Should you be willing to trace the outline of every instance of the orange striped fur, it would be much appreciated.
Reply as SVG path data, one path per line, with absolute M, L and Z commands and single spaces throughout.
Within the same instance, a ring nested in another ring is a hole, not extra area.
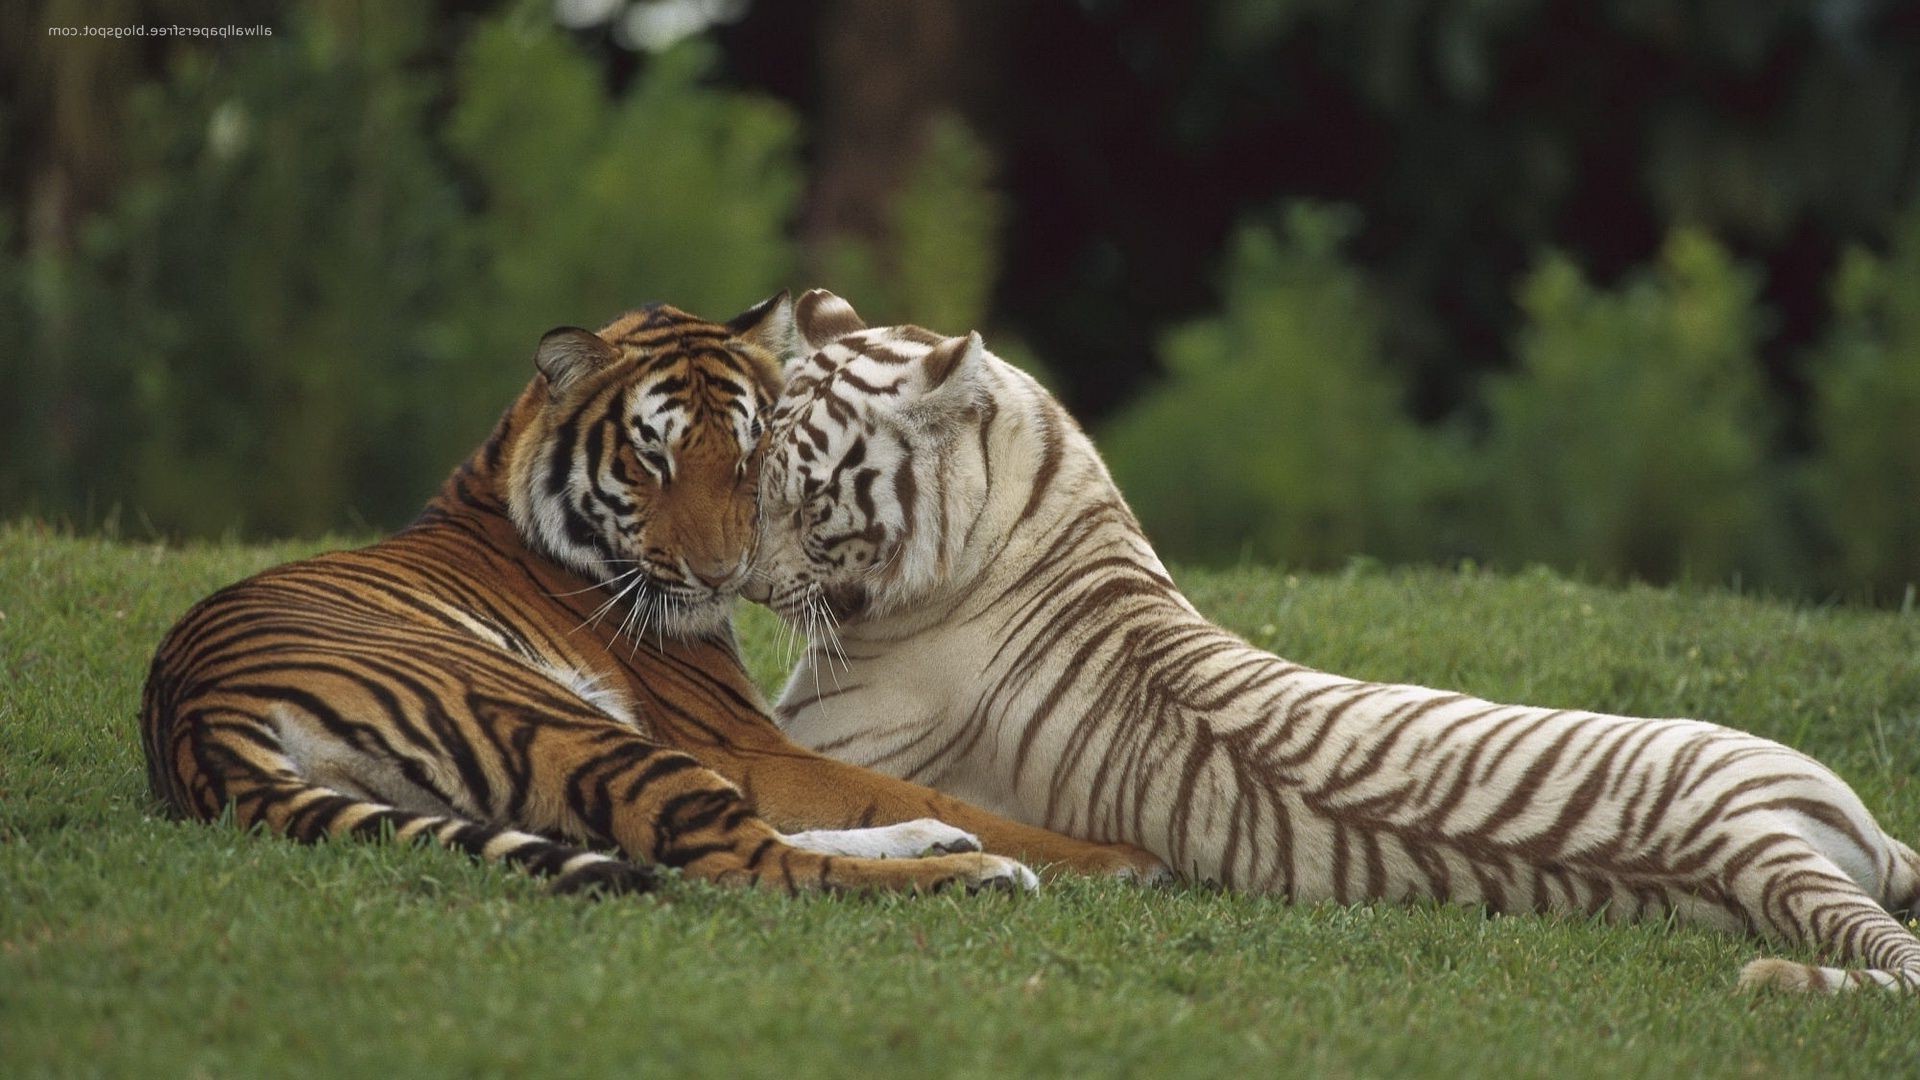
M 1012 858 L 978 852 L 979 845 L 1065 868 L 1108 873 L 1150 872 L 1158 863 L 1141 851 L 1075 841 L 986 814 L 935 792 L 826 759 L 795 746 L 777 731 L 741 664 L 728 615 L 752 552 L 760 420 L 777 390 L 778 358 L 792 343 L 792 308 L 784 294 L 723 325 L 661 305 L 629 314 L 596 333 L 563 327 L 541 341 L 538 376 L 411 526 L 376 545 L 281 566 L 219 591 L 190 610 L 163 640 L 151 664 L 140 715 L 152 791 L 173 813 L 205 820 L 224 814 L 305 841 L 348 836 L 423 838 L 556 877 L 556 888 L 647 889 L 661 864 L 710 881 L 790 889 L 910 889 L 1032 885 L 1032 874 Z

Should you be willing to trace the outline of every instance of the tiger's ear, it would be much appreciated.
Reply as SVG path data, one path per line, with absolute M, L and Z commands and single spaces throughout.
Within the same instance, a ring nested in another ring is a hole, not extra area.
M 987 393 L 984 377 L 986 351 L 983 340 L 976 331 L 963 336 L 945 338 L 919 360 L 919 395 L 907 409 L 927 423 L 944 424 L 954 417 L 983 407 Z
M 798 350 L 794 325 L 794 309 L 788 290 L 784 289 L 727 322 L 724 326 L 733 337 L 750 342 L 767 350 L 782 364 L 791 359 Z
M 968 381 L 982 363 L 985 349 L 983 340 L 977 331 L 971 331 L 967 335 L 948 338 L 935 345 L 922 361 L 925 392 L 932 393 L 947 383 Z
M 547 381 L 550 398 L 557 399 L 580 378 L 605 367 L 619 357 L 617 349 L 592 332 L 575 326 L 562 326 L 549 331 L 542 337 L 536 349 L 535 365 Z
M 847 301 L 824 289 L 813 289 L 802 295 L 797 307 L 796 321 L 800 335 L 808 351 L 816 351 L 843 336 L 866 329 L 866 324 Z

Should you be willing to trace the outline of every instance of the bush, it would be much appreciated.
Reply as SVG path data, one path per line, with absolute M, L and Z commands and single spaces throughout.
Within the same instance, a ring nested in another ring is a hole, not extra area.
M 1496 381 L 1489 391 L 1490 429 L 1483 456 L 1485 511 L 1477 531 L 1489 554 L 1511 563 L 1542 561 L 1598 573 L 1668 580 L 1686 571 L 1712 581 L 1773 566 L 1779 553 L 1768 549 L 1769 538 L 1779 535 L 1763 459 L 1769 426 L 1760 399 L 1755 348 L 1762 326 L 1755 279 L 1706 236 L 1683 229 L 1671 237 L 1656 268 L 1633 275 L 1616 291 L 1597 290 L 1566 257 L 1551 257 L 1525 280 L 1520 299 L 1528 322 L 1518 344 L 1521 370 Z
M 437 374 L 428 342 L 433 297 L 447 276 L 443 237 L 458 218 L 453 189 L 420 137 L 434 86 L 408 70 L 406 60 L 426 37 L 417 17 L 391 6 L 368 11 L 378 48 L 364 47 L 315 16 L 298 20 L 286 35 L 220 54 L 185 52 L 162 85 L 139 86 L 128 104 L 121 194 L 109 210 L 88 222 L 70 259 L 39 252 L 28 329 L 52 382 L 40 388 L 56 402 L 50 442 L 56 492 L 86 493 L 97 506 L 124 503 L 167 530 L 207 533 L 229 528 L 311 533 L 342 523 L 343 513 L 388 511 L 393 481 L 416 477 L 418 445 L 403 437 L 402 404 L 430 393 Z
M 1277 227 L 1250 224 L 1237 233 L 1225 281 L 1223 313 L 1186 325 L 1164 339 L 1160 352 L 1169 377 L 1106 428 L 1102 443 L 1116 477 L 1155 542 L 1171 558 L 1204 559 L 1246 556 L 1321 566 L 1361 553 L 1389 558 L 1422 557 L 1443 546 L 1439 504 L 1452 488 L 1457 459 L 1450 443 L 1421 431 L 1402 412 L 1400 387 L 1381 361 L 1381 311 L 1359 272 L 1343 260 L 1340 248 L 1355 226 L 1351 214 L 1340 209 L 1294 204 Z
M 475 376 L 459 386 L 463 431 L 445 436 L 450 445 L 477 443 L 485 431 L 469 419 L 495 414 L 531 375 L 532 346 L 545 328 L 564 323 L 594 326 L 645 302 L 664 301 L 708 317 L 727 318 L 788 284 L 797 262 L 787 231 L 801 191 L 797 122 L 788 110 L 766 99 L 703 87 L 714 56 L 704 42 L 691 41 L 654 56 L 624 98 L 611 99 L 601 90 L 599 68 L 537 19 L 486 24 L 471 39 L 457 65 L 457 101 L 448 128 L 450 146 L 478 187 L 477 207 L 460 233 L 471 261 L 463 290 L 448 298 L 447 334 L 455 352 L 472 360 Z
M 956 115 L 940 114 L 926 127 L 912 166 L 884 214 L 889 241 L 885 249 L 851 237 L 829 237 L 819 255 L 825 286 L 851 299 L 867 320 L 876 325 L 908 321 L 951 334 L 984 327 L 999 259 L 1004 207 L 992 184 L 993 165 L 989 151 Z
M 1826 585 L 1857 590 L 1863 587 L 1896 597 L 1920 581 L 1920 209 L 1909 210 L 1898 227 L 1891 253 L 1882 258 L 1857 249 L 1846 256 L 1835 286 L 1836 329 L 1820 350 L 1814 366 L 1817 448 L 1808 472 L 1812 500 L 1824 532 L 1839 555 L 1838 574 L 1829 574 Z
M 994 353 L 1051 384 L 1051 372 L 1022 340 L 1003 329 L 991 328 L 989 306 L 999 267 L 1006 207 L 994 184 L 994 164 L 989 149 L 956 114 L 936 114 L 921 138 L 913 164 L 884 214 L 888 241 L 883 245 L 847 236 L 830 237 L 820 244 L 815 260 L 822 280 L 807 283 L 830 289 L 849 299 L 872 326 L 910 322 L 948 335 L 986 329 Z
M 161 84 L 140 86 L 129 103 L 121 197 L 87 225 L 77 252 L 0 260 L 0 314 L 7 317 L 3 377 L 24 417 L 8 426 L 9 460 L 0 488 L 5 507 L 73 515 L 124 503 L 164 532 L 298 534 L 406 521 L 532 375 L 531 350 L 541 331 L 560 322 L 594 325 L 648 300 L 668 300 L 702 313 L 727 317 L 781 287 L 796 262 L 785 230 L 800 190 L 796 122 L 781 106 L 701 85 L 711 55 L 695 44 L 655 57 L 626 97 L 609 99 L 596 68 L 530 10 L 481 23 L 463 49 L 451 85 L 443 65 L 421 62 L 430 45 L 424 13 L 402 4 L 314 9 L 247 49 L 185 52 Z

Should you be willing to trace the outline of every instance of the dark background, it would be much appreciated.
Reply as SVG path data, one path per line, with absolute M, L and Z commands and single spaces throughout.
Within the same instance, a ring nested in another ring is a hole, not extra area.
M 1350 559 L 1551 564 L 1597 577 L 1740 581 L 1794 594 L 1908 604 L 1920 570 L 1920 80 L 1920 5 L 1862 0 L 1449 0 L 1006 3 L 983 0 L 889 0 L 249 5 L 120 2 L 27 4 L 6 14 L 0 378 L 8 385 L 0 511 L 166 535 L 313 533 L 402 523 L 529 374 L 526 355 L 542 330 L 659 298 L 723 318 L 778 287 L 832 286 L 870 318 L 985 331 L 997 352 L 1042 374 L 1093 431 L 1156 541 L 1174 558 L 1336 565 Z M 272 36 L 215 39 L 52 37 L 48 26 L 269 25 Z

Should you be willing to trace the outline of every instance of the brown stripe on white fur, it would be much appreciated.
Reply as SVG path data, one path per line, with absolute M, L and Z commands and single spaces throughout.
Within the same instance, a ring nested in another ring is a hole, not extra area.
M 803 294 L 796 307 L 795 322 L 802 338 L 810 349 L 817 349 L 827 343 L 866 328 L 854 309 L 844 300 L 825 290 L 816 289 Z
M 1764 959 L 1748 966 L 1741 983 L 1824 990 L 1870 985 L 1920 989 L 1920 942 L 1889 913 L 1920 902 L 1920 858 L 1881 829 L 1848 785 L 1821 764 L 1780 744 L 1710 723 L 1502 705 L 1416 686 L 1361 682 L 1310 669 L 1257 649 L 1203 619 L 1173 585 L 1084 433 L 1035 382 L 982 349 L 976 337 L 942 339 L 917 328 L 873 328 L 824 344 L 791 382 L 777 407 L 763 477 L 759 568 L 771 606 L 813 631 L 813 645 L 779 706 L 783 726 L 803 744 L 979 802 L 1016 818 L 1081 837 L 1141 844 L 1190 876 L 1303 901 L 1436 898 L 1513 910 L 1681 920 L 1818 950 L 1852 971 Z

